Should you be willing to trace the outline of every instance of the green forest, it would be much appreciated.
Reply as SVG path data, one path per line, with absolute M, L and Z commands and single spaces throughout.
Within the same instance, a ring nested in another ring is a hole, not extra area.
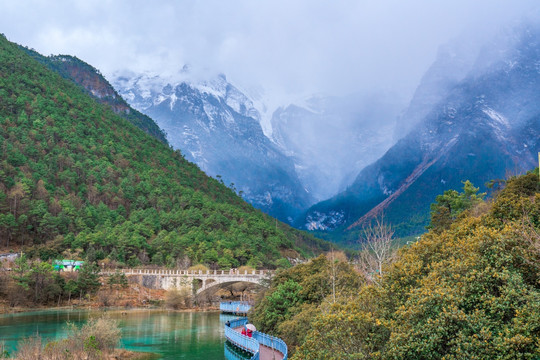
M 437 197 L 431 208 L 431 229 L 415 243 L 403 247 L 391 256 L 386 257 L 381 271 L 364 271 L 366 257 L 362 257 L 353 265 L 339 256 L 323 255 L 309 262 L 280 272 L 273 280 L 269 290 L 259 298 L 250 316 L 257 328 L 282 338 L 287 344 L 293 360 L 396 359 L 532 359 L 540 359 L 540 186 L 538 169 L 502 183 L 493 200 L 486 200 L 471 183 L 465 181 L 463 192 L 450 190 Z
M 165 134 L 151 118 L 130 107 L 126 101 L 116 92 L 112 86 L 101 74 L 97 69 L 77 58 L 69 55 L 64 55 L 50 56 L 46 57 L 31 49 L 23 47 L 20 48 L 43 65 L 78 85 L 84 92 L 93 97 L 99 102 L 107 105 L 111 107 L 115 113 L 119 115 L 162 142 L 167 143 Z
M 68 255 L 92 261 L 105 260 L 119 266 L 134 266 L 150 264 L 173 267 L 201 263 L 213 268 L 227 268 L 246 265 L 271 268 L 289 266 L 286 258 L 307 257 L 329 249 L 329 244 L 283 224 L 255 209 L 222 183 L 205 175 L 197 166 L 185 160 L 180 152 L 172 150 L 167 144 L 149 135 L 115 112 L 109 105 L 98 102 L 79 86 L 39 62 L 25 50 L 0 35 L 0 192 L 0 247 L 7 249 L 22 249 L 28 257 L 48 260 Z

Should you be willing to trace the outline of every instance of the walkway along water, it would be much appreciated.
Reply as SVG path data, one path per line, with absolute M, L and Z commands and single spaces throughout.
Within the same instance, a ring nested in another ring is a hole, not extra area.
M 231 302 L 221 302 L 220 305 L 220 311 L 223 313 L 227 313 L 239 315 L 247 315 L 248 311 L 251 309 L 251 305 L 249 303 L 240 301 L 233 301 Z
M 288 356 L 287 346 L 283 340 L 266 334 L 261 332 L 255 331 L 251 337 L 241 334 L 242 329 L 248 322 L 248 318 L 242 317 L 228 322 L 225 325 L 225 336 L 227 340 L 242 349 L 252 354 L 251 360 L 286 360 Z

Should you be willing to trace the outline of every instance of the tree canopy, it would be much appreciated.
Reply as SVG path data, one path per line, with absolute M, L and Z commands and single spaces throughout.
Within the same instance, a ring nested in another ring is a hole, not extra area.
M 537 170 L 528 174 L 510 179 L 492 201 L 486 202 L 477 197 L 475 188 L 466 181 L 464 193 L 447 193 L 437 201 L 438 206 L 449 204 L 456 217 L 443 227 L 435 226 L 417 242 L 401 249 L 393 263 L 387 265 L 378 282 L 366 282 L 359 273 L 356 281 L 347 281 L 345 287 L 338 287 L 335 303 L 327 291 L 306 291 L 308 283 L 328 286 L 331 263 L 319 258 L 309 264 L 286 270 L 274 279 L 267 296 L 261 299 L 255 307 L 253 319 L 262 329 L 285 339 L 293 353 L 292 359 L 539 359 L 540 355 L 540 185 Z M 298 290 L 285 292 L 292 280 L 298 284 Z M 324 297 L 304 297 L 300 294 L 319 294 Z M 276 297 L 284 298 L 282 302 L 268 301 Z M 275 313 L 281 314 L 278 321 L 272 320 Z

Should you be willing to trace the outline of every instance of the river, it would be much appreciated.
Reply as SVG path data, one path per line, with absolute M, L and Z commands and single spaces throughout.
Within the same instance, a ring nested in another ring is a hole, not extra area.
M 224 322 L 235 317 L 228 315 L 223 315 L 216 312 L 172 312 L 157 310 L 133 310 L 125 312 L 118 310 L 109 310 L 105 312 L 112 318 L 117 320 L 122 333 L 121 347 L 131 350 L 155 353 L 159 354 L 163 360 L 181 359 L 202 360 L 224 360 Z M 42 311 L 0 315 L 0 341 L 4 341 L 8 351 L 13 354 L 18 342 L 22 339 L 39 333 L 42 338 L 54 340 L 66 337 L 67 328 L 66 323 L 70 322 L 79 326 L 90 317 L 101 316 L 104 311 L 74 310 L 48 310 Z

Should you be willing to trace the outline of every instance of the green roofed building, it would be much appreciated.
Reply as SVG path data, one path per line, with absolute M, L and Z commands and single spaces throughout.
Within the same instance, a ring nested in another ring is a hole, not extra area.
M 55 260 L 53 263 L 54 269 L 58 271 L 79 271 L 84 262 L 83 261 L 69 260 L 64 259 L 62 260 Z

